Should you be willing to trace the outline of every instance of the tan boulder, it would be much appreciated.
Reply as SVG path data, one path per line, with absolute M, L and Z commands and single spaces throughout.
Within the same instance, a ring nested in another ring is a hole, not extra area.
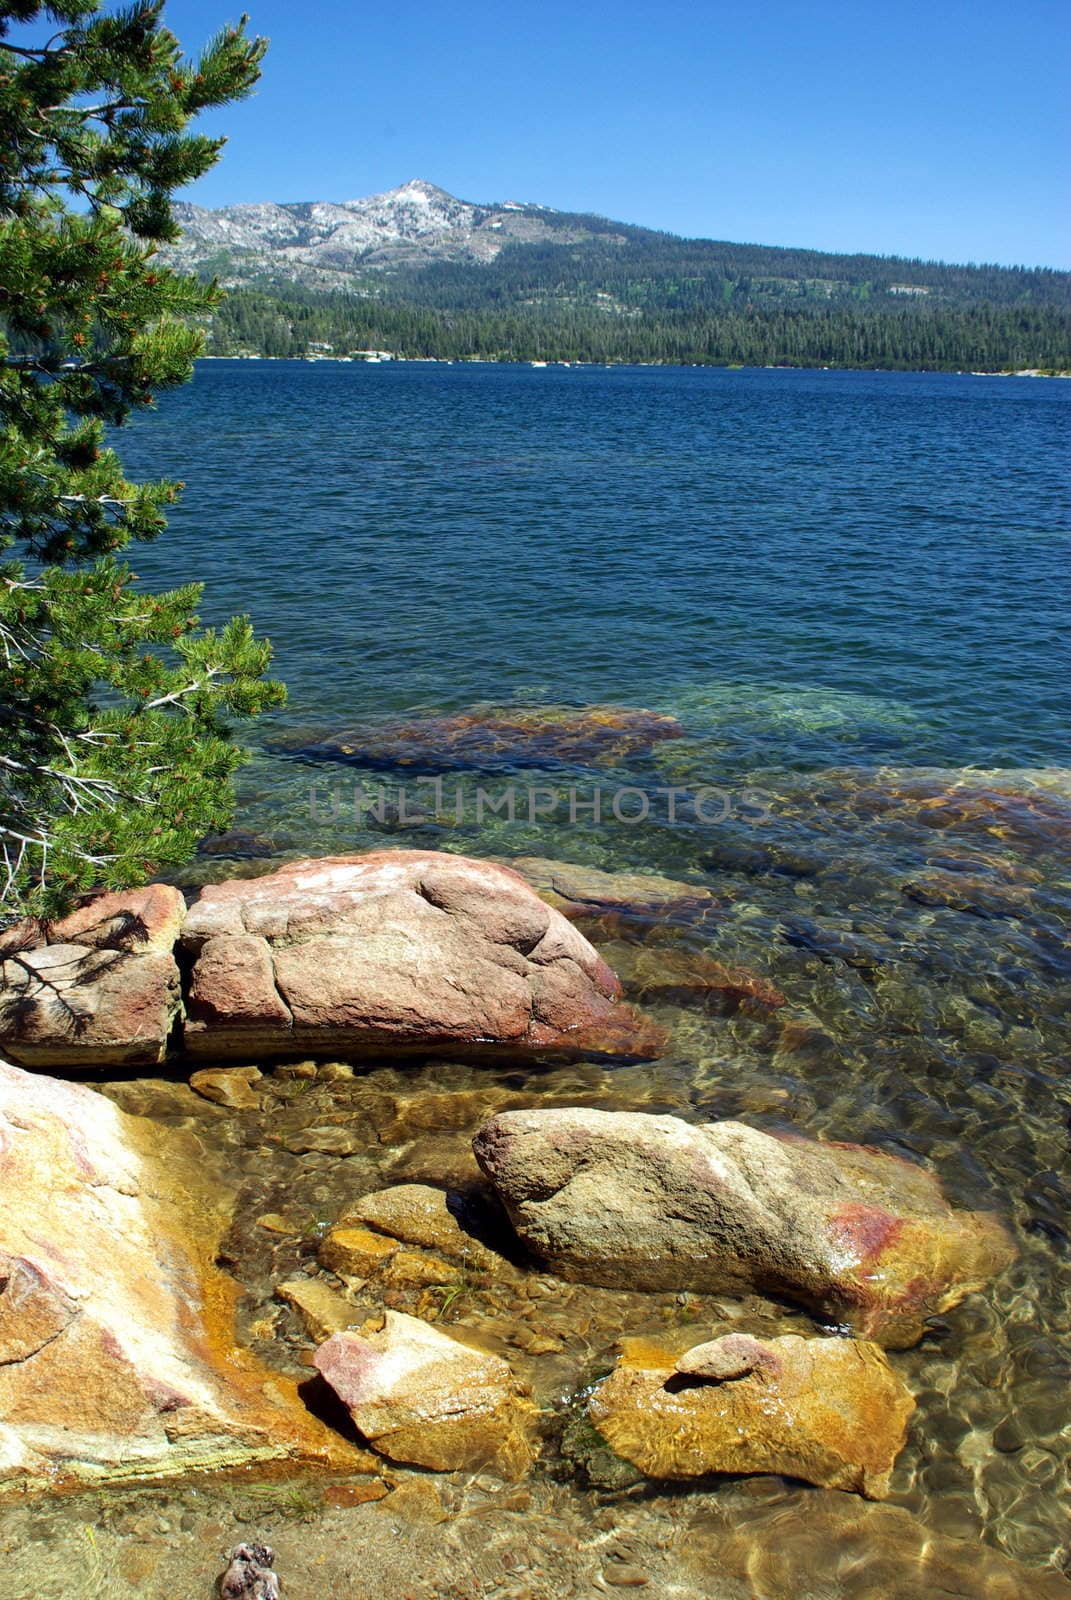
M 319 1344 L 333 1334 L 356 1326 L 361 1315 L 343 1295 L 319 1278 L 297 1278 L 280 1283 L 275 1289 L 276 1297 L 296 1311 L 309 1338 Z
M 515 874 L 501 866 L 433 851 L 385 851 L 362 855 L 293 862 L 264 877 L 206 886 L 189 911 L 181 942 L 193 964 L 187 1005 L 186 1048 L 199 1056 L 274 1056 L 304 1053 L 441 1053 L 463 1048 L 467 1055 L 654 1057 L 665 1045 L 660 1030 L 621 1000 L 619 981 L 584 938 Z
M 379 1326 L 333 1335 L 315 1354 L 315 1365 L 351 1413 L 357 1427 L 374 1449 L 393 1461 L 442 1471 L 487 1470 L 509 1480 L 522 1476 L 533 1458 L 530 1430 L 535 1408 L 520 1390 L 507 1363 L 499 1357 L 471 1347 L 417 1318 L 388 1310 Z
M 494 1271 L 503 1265 L 502 1259 L 464 1228 L 458 1218 L 466 1216 L 466 1208 L 460 1197 L 424 1184 L 402 1184 L 366 1195 L 346 1206 L 337 1225 L 351 1225 L 356 1222 L 396 1240 L 434 1251 L 450 1259 L 482 1271 Z
M 278 1459 L 343 1459 L 346 1449 L 308 1416 L 291 1385 L 235 1346 L 233 1328 L 234 1287 L 215 1266 L 216 1247 L 226 1221 L 194 1140 L 125 1114 L 99 1093 L 0 1063 L 0 1429 L 0 1478 L 21 1488 L 174 1476 L 191 1470 Z
M 501 1112 L 488 1122 L 472 1143 L 478 1163 L 497 1191 L 522 1242 L 563 1278 L 614 1288 L 708 1291 L 753 1291 L 794 1299 L 823 1317 L 896 1348 L 919 1340 L 927 1317 L 949 1309 L 1009 1264 L 1016 1252 L 1006 1231 L 991 1214 L 956 1210 L 948 1203 L 933 1172 L 868 1147 L 768 1134 L 734 1121 L 695 1126 L 676 1117 L 565 1108 Z
M 887 1495 L 891 1470 L 903 1444 L 915 1402 L 878 1345 L 864 1341 L 786 1336 L 766 1341 L 743 1334 L 729 1334 L 690 1351 L 677 1360 L 646 1340 L 625 1340 L 617 1369 L 592 1392 L 587 1409 L 591 1423 L 614 1452 L 651 1479 L 685 1479 L 713 1473 L 779 1473 L 821 1486 L 856 1491 L 873 1500 Z
M 385 1282 L 394 1287 L 434 1287 L 460 1284 L 460 1267 L 430 1252 L 400 1248 L 386 1262 L 382 1275 Z
M 377 1272 L 400 1247 L 398 1241 L 361 1227 L 342 1226 L 334 1228 L 325 1235 L 319 1247 L 318 1256 L 320 1264 L 341 1277 L 363 1280 Z
M 261 1081 L 263 1076 L 259 1069 L 253 1066 L 228 1068 L 206 1068 L 192 1073 L 189 1082 L 190 1088 L 207 1100 L 230 1109 L 258 1109 L 260 1101 L 254 1085 Z

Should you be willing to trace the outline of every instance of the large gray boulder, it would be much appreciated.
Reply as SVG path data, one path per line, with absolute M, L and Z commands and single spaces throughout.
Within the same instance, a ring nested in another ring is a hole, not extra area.
M 794 1299 L 828 1320 L 897 1348 L 920 1339 L 925 1319 L 954 1305 L 1008 1263 L 1015 1252 L 1002 1226 L 991 1215 L 953 1210 L 931 1172 L 870 1148 L 767 1134 L 731 1120 L 697 1127 L 674 1117 L 568 1108 L 500 1113 L 480 1129 L 473 1146 L 477 1160 L 503 1201 L 522 1241 L 563 1278 L 604 1286 L 646 1290 L 753 1291 Z

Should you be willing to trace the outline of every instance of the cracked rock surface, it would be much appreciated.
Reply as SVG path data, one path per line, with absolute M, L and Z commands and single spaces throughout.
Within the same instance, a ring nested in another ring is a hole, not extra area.
M 157 1477 L 275 1458 L 314 1458 L 338 1448 L 284 1386 L 233 1343 L 233 1291 L 213 1263 L 220 1215 L 177 1135 L 161 1133 L 90 1089 L 0 1064 L 0 1485 L 21 1486 Z
M 431 1053 L 463 1047 L 481 1054 L 654 1057 L 664 1044 L 658 1029 L 621 1000 L 619 982 L 586 939 L 512 871 L 494 864 L 436 852 L 388 851 L 292 862 L 268 876 L 204 887 L 188 914 L 181 944 L 192 965 L 187 1006 L 186 1049 L 200 1057 L 274 1056 L 311 1051 Z

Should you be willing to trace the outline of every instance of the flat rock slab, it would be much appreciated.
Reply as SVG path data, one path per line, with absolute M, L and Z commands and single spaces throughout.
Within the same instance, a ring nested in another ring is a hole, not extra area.
M 94 897 L 60 921 L 49 924 L 23 922 L 0 936 L 0 1046 L 12 1060 L 29 1067 L 81 1066 L 86 1068 L 155 1065 L 165 1058 L 172 1029 L 181 1011 L 180 972 L 172 952 L 185 916 L 184 896 L 172 886 L 152 885 L 146 888 Z
M 717 903 L 711 891 L 704 887 L 657 874 L 631 870 L 607 871 L 582 864 L 526 855 L 510 859 L 507 864 L 529 882 L 543 898 L 570 918 L 594 918 L 606 913 L 618 912 L 644 921 L 659 920 L 685 912 L 705 912 L 713 909 Z
M 623 1340 L 622 1358 L 612 1375 L 594 1389 L 587 1406 L 589 1420 L 614 1453 L 653 1479 L 686 1479 L 714 1473 L 748 1474 L 777 1473 L 825 1487 L 855 1491 L 873 1500 L 887 1495 L 892 1467 L 905 1441 L 915 1401 L 879 1346 L 868 1341 L 787 1336 L 765 1341 L 734 1332 L 675 1359 L 646 1340 Z
M 772 1135 L 731 1120 L 697 1127 L 674 1117 L 569 1108 L 499 1113 L 480 1130 L 472 1146 L 478 1163 L 498 1192 L 522 1241 L 561 1277 L 611 1288 L 756 1292 L 793 1299 L 827 1320 L 894 1347 L 908 1347 L 921 1337 L 926 1318 L 950 1308 L 1008 1264 L 1016 1253 L 1002 1225 L 992 1215 L 952 1209 L 932 1172 L 868 1147 Z
M 316 1351 L 315 1365 L 349 1410 L 356 1425 L 375 1450 L 395 1461 L 441 1471 L 488 1470 L 510 1480 L 522 1476 L 534 1455 L 529 1434 L 536 1407 L 521 1392 L 507 1363 L 497 1356 L 471 1347 L 417 1318 L 387 1310 L 379 1327 L 335 1334 Z
M 454 713 L 363 724 L 299 744 L 294 752 L 312 759 L 341 761 L 372 768 L 411 770 L 427 773 L 465 770 L 546 769 L 561 766 L 612 766 L 651 749 L 661 741 L 683 737 L 684 729 L 674 717 L 644 709 L 612 705 L 507 707 L 484 705 Z
M 462 1049 L 476 1055 L 653 1058 L 662 1052 L 664 1037 L 651 1021 L 622 1001 L 619 982 L 588 942 L 515 873 L 491 863 L 426 850 L 385 852 L 292 862 L 271 875 L 205 887 L 188 913 L 181 944 L 192 964 L 187 1001 L 186 1049 L 198 1056 L 255 1058 L 296 1054 L 438 1053 Z
M 234 1344 L 232 1286 L 214 1264 L 224 1222 L 197 1143 L 122 1112 L 102 1094 L 0 1062 L 0 1478 L 0 1488 L 33 1488 L 176 1476 L 190 1471 L 278 1459 L 346 1461 L 348 1449 L 308 1416 L 289 1381 L 263 1368 Z

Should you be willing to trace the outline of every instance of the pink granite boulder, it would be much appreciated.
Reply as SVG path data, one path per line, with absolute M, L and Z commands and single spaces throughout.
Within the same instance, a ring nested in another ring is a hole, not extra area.
M 403 850 L 290 862 L 271 875 L 204 887 L 188 914 L 181 943 L 192 965 L 187 1002 L 186 1049 L 199 1057 L 261 1057 L 303 1053 L 434 1053 L 463 1050 L 468 1055 L 654 1058 L 665 1043 L 659 1029 L 622 1000 L 619 982 L 588 942 L 515 873 L 499 865 L 443 853 Z
M 865 1146 L 772 1135 L 731 1120 L 696 1127 L 675 1117 L 564 1108 L 500 1112 L 481 1129 L 472 1146 L 477 1160 L 501 1198 L 522 1241 L 564 1279 L 629 1289 L 756 1292 L 795 1300 L 827 1320 L 893 1348 L 911 1345 L 921 1337 L 926 1318 L 952 1307 L 1012 1261 L 1015 1251 L 1003 1226 L 990 1214 L 953 1209 L 933 1172 Z
M 173 951 L 185 914 L 184 896 L 172 886 L 152 885 L 143 888 L 91 897 L 64 919 L 52 923 L 22 922 L 0 935 L 0 1047 L 19 1065 L 36 1068 L 138 1066 L 158 1064 L 165 1056 L 172 1028 L 181 1010 L 180 975 Z

